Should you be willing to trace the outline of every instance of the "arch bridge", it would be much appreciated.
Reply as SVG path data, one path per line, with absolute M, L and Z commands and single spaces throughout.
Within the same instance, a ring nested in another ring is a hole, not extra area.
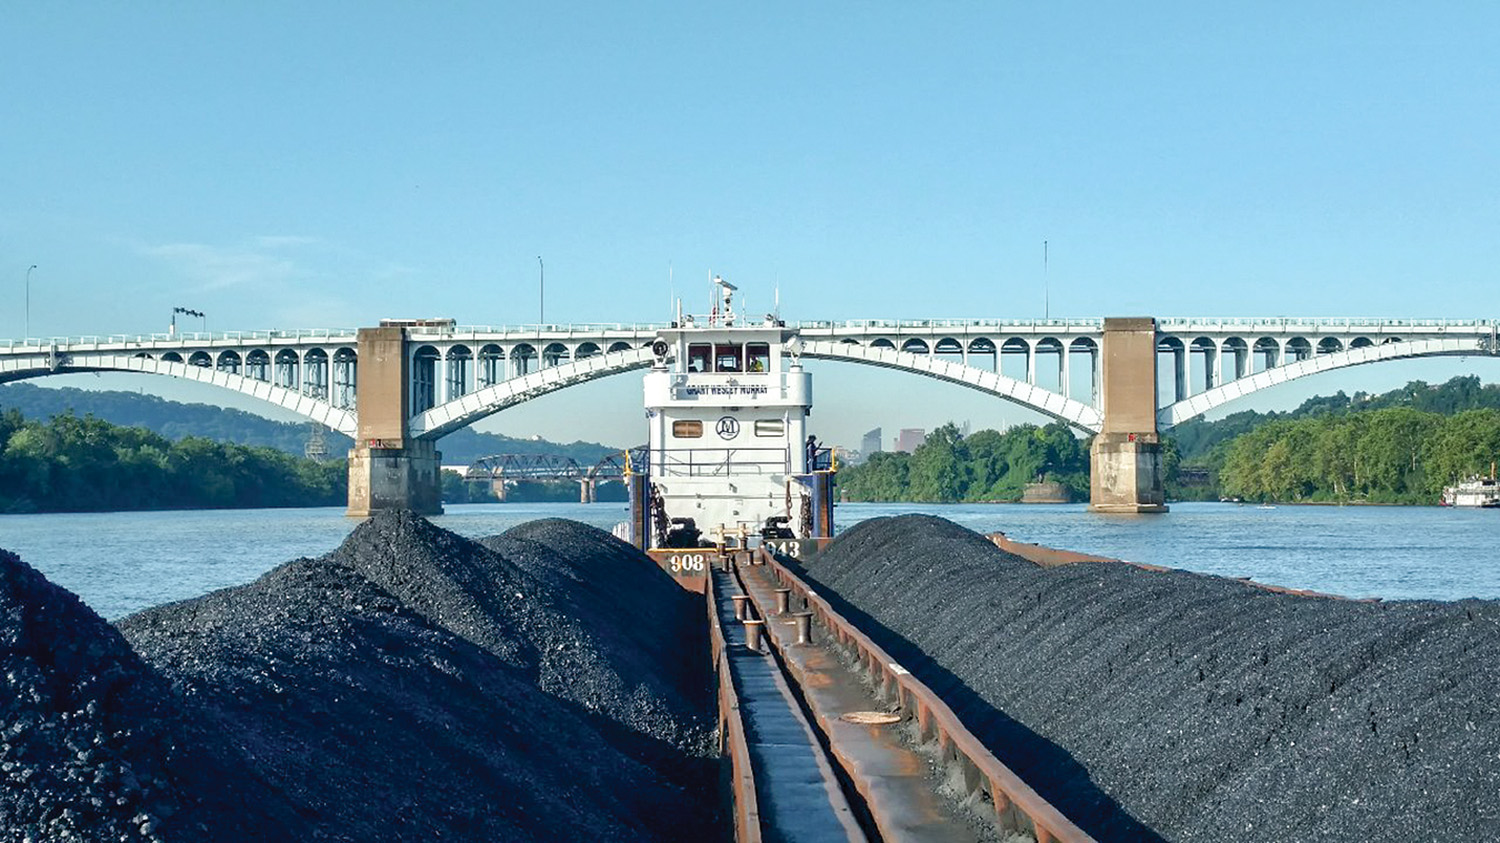
M 1140 318 L 1125 319 L 811 321 L 784 325 L 787 349 L 793 356 L 877 366 L 952 382 L 1040 412 L 1095 437 L 1095 505 L 1108 510 L 1112 496 L 1126 512 L 1159 509 L 1159 455 L 1153 455 L 1161 430 L 1276 384 L 1343 367 L 1414 357 L 1495 355 L 1500 349 L 1494 320 L 1404 320 L 1333 318 Z M 461 327 L 448 320 L 390 320 L 377 328 L 86 337 L 0 341 L 0 382 L 78 372 L 139 372 L 199 381 L 254 397 L 351 436 L 351 515 L 395 505 L 439 512 L 436 439 L 498 411 L 566 387 L 652 365 L 651 343 L 668 324 L 588 324 L 517 327 Z

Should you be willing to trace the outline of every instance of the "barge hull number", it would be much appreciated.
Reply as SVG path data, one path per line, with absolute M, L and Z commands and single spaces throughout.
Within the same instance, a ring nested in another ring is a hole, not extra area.
M 670 570 L 674 573 L 703 573 L 706 569 L 706 559 L 704 554 L 680 554 L 671 556 Z

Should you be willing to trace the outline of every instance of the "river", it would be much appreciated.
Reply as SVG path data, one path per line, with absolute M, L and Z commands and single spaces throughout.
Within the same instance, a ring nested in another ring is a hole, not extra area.
M 836 517 L 842 529 L 870 517 L 913 512 L 935 513 L 979 532 L 1001 531 L 1018 540 L 1141 562 L 1350 596 L 1410 599 L 1500 598 L 1500 561 L 1496 552 L 1500 511 L 1413 507 L 1256 506 L 1215 503 L 1179 503 L 1165 516 L 1106 516 L 1087 513 L 1083 505 L 957 504 L 841 504 Z M 150 606 L 248 582 L 279 564 L 301 556 L 316 556 L 335 548 L 356 524 L 338 508 L 230 510 L 0 516 L 0 546 L 17 554 L 56 583 L 76 593 L 103 616 L 112 620 Z M 454 504 L 434 522 L 461 535 L 495 535 L 519 523 L 545 517 L 565 517 L 607 529 L 626 517 L 625 504 Z

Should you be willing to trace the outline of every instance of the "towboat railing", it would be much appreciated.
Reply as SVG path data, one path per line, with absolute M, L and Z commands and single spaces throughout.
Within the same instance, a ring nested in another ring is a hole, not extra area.
M 687 451 L 659 451 L 653 455 L 652 476 L 679 476 L 706 477 L 760 474 L 788 473 L 792 470 L 790 449 L 783 448 L 700 448 Z

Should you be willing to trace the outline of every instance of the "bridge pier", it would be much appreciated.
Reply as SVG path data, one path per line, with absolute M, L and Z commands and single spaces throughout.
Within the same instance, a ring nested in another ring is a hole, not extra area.
M 386 509 L 406 508 L 422 514 L 442 514 L 439 453 L 430 441 L 418 440 L 409 442 L 406 448 L 372 447 L 362 441 L 349 452 L 349 502 L 347 515 L 364 518 Z
M 404 508 L 423 514 L 442 514 L 439 452 L 432 441 L 412 438 L 408 430 L 409 407 L 408 366 L 405 330 L 397 326 L 359 329 L 356 386 L 358 413 L 356 445 L 349 453 L 348 516 L 365 517 L 382 510 Z
M 1160 439 L 1156 422 L 1157 384 L 1156 327 L 1154 318 L 1105 318 L 1101 349 L 1102 386 L 1101 401 L 1103 424 L 1091 447 L 1091 511 L 1110 513 L 1166 513 Z

